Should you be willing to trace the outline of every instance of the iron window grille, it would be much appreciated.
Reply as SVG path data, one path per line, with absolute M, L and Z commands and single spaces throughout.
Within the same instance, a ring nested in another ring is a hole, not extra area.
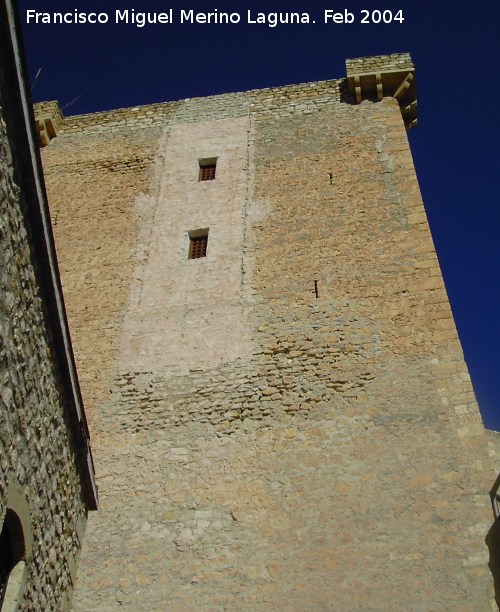
M 210 181 L 215 179 L 216 173 L 216 158 L 207 159 L 199 160 L 199 181 Z
M 189 248 L 188 259 L 196 259 L 206 257 L 207 253 L 208 239 L 208 230 L 200 230 L 189 234 Z

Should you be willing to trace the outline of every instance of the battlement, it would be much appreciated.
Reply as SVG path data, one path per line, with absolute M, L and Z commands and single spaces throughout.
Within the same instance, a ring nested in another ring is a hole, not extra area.
M 417 125 L 417 103 L 414 65 L 408 52 L 386 55 L 346 59 L 347 81 L 350 93 L 354 95 L 357 103 L 367 100 L 379 100 L 389 96 L 397 99 L 401 109 L 405 124 L 408 129 Z
M 374 56 L 370 56 L 348 59 L 346 61 L 346 69 L 348 77 L 355 75 L 369 74 L 374 73 L 381 72 L 385 73 L 403 71 L 410 71 L 415 68 L 409 53 L 404 52 L 394 54 Z
M 407 128 L 416 127 L 416 108 L 414 66 L 408 52 L 388 55 L 374 56 L 346 60 L 347 79 L 343 78 L 295 84 L 230 93 L 116 109 L 83 115 L 77 115 L 65 118 L 57 101 L 43 102 L 33 105 L 40 136 L 40 146 L 45 146 L 54 138 L 63 126 L 65 131 L 76 132 L 92 126 L 101 127 L 105 124 L 125 122 L 132 127 L 136 124 L 142 130 L 144 118 L 151 124 L 161 124 L 174 114 L 194 120 L 199 113 L 196 109 L 203 105 L 203 118 L 225 118 L 265 112 L 284 114 L 309 112 L 322 104 L 329 104 L 332 99 L 340 102 L 357 104 L 365 100 L 377 101 L 385 97 L 395 97 L 400 105 Z
M 49 144 L 50 141 L 57 136 L 58 129 L 64 121 L 64 116 L 60 107 L 58 101 L 47 101 L 34 104 L 37 129 L 39 136 L 40 146 L 44 147 Z

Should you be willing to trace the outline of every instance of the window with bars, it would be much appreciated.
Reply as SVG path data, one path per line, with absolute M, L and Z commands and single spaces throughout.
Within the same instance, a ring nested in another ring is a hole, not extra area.
M 199 181 L 210 181 L 215 179 L 216 174 L 216 170 L 217 158 L 210 158 L 208 159 L 203 159 L 199 160 Z
M 207 253 L 208 239 L 208 229 L 203 230 L 197 230 L 189 233 L 189 248 L 188 259 L 196 259 L 206 257 Z

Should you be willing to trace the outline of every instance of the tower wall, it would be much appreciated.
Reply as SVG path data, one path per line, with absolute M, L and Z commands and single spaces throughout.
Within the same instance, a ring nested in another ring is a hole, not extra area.
M 89 521 L 74 609 L 214 610 L 489 609 L 490 583 L 484 537 L 491 521 L 487 493 L 492 479 L 484 434 L 428 228 L 398 103 L 392 98 L 356 105 L 345 102 L 343 81 L 329 81 L 68 118 L 43 155 L 64 286 L 82 386 L 93 429 L 102 510 Z M 189 232 L 209 228 L 207 257 L 188 260 Z M 198 159 L 217 158 L 216 180 L 198 182 Z

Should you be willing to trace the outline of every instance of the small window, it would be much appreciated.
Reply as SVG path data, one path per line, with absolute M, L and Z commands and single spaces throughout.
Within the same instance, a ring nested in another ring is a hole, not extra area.
M 199 159 L 199 181 L 210 181 L 215 179 L 216 173 L 216 168 L 217 158 L 211 158 L 207 159 Z
M 196 259 L 206 257 L 207 253 L 208 239 L 208 228 L 203 230 L 198 230 L 189 232 L 189 248 L 188 259 Z

